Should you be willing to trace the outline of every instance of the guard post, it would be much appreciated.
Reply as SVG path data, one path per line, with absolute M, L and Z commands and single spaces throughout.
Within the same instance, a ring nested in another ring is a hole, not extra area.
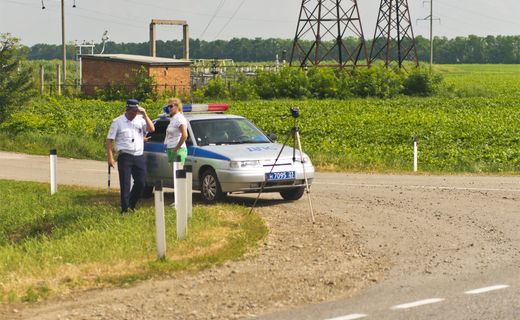
M 164 196 L 162 182 L 161 180 L 156 181 L 154 190 L 155 210 L 155 219 L 156 235 L 157 255 L 158 259 L 164 260 L 166 251 L 166 234 L 165 230 L 164 201 Z
M 193 184 L 192 177 L 192 165 L 185 165 L 184 168 L 186 172 L 186 196 L 187 194 L 186 200 L 187 214 L 188 218 L 192 218 L 192 188 Z
M 57 150 L 55 149 L 51 149 L 50 152 L 50 183 L 51 195 L 55 194 L 57 191 Z
M 187 234 L 187 224 L 186 199 L 186 170 L 176 170 L 176 181 L 177 185 L 175 187 L 175 201 L 176 219 L 177 239 L 181 240 L 186 238 Z

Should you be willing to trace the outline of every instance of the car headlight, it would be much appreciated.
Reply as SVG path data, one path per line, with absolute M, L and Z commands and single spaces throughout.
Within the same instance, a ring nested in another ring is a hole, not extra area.
M 230 168 L 236 169 L 245 168 L 256 168 L 261 167 L 260 161 L 256 160 L 248 160 L 246 161 L 230 161 Z

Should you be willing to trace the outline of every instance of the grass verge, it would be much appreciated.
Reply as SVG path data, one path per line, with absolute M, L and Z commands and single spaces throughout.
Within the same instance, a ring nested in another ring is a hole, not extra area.
M 239 258 L 256 247 L 257 243 L 267 235 L 268 229 L 260 217 L 237 205 L 194 206 L 193 218 L 189 222 L 187 239 L 180 241 L 176 239 L 175 209 L 166 206 L 167 250 L 167 260 L 161 261 L 156 260 L 155 237 L 155 217 L 152 201 L 144 202 L 141 209 L 132 214 L 123 216 L 119 215 L 119 194 L 90 189 L 73 187 L 61 187 L 59 192 L 51 197 L 47 184 L 0 180 L 0 193 L 2 197 L 0 204 L 0 302 L 36 301 L 57 293 L 66 293 L 70 291 L 111 286 L 118 286 L 153 277 L 168 276 L 183 270 L 197 270 Z

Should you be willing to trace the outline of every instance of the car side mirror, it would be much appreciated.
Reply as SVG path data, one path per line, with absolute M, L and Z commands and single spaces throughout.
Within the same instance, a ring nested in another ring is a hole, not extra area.
M 277 139 L 277 134 L 273 133 L 270 133 L 268 136 L 269 139 L 273 142 L 275 142 Z

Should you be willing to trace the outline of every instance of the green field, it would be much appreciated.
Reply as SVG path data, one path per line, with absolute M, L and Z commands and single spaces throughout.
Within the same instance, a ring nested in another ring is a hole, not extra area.
M 460 91 L 469 95 L 491 97 L 520 97 L 520 65 L 437 65 L 434 70 L 443 75 L 447 83 L 452 85 Z
M 296 106 L 301 109 L 301 117 L 297 120 L 301 131 L 303 148 L 310 156 L 319 169 L 356 171 L 407 172 L 412 168 L 412 141 L 415 136 L 419 142 L 419 170 L 427 172 L 464 172 L 515 173 L 520 171 L 520 149 L 518 145 L 520 112 L 520 65 L 441 65 L 434 68 L 444 76 L 447 86 L 438 95 L 426 98 L 414 97 L 401 97 L 389 99 L 309 100 L 294 100 L 230 101 L 230 113 L 244 115 L 260 126 L 264 131 L 277 133 L 283 143 L 287 131 L 294 125 L 289 115 L 289 107 Z M 111 119 L 123 112 L 123 102 L 106 102 L 91 100 L 45 98 L 32 100 L 19 112 L 13 114 L 10 119 L 0 126 L 0 149 L 46 154 L 50 148 L 57 148 L 60 155 L 104 160 L 104 139 Z M 159 113 L 166 100 L 158 102 L 143 102 L 150 115 Z

